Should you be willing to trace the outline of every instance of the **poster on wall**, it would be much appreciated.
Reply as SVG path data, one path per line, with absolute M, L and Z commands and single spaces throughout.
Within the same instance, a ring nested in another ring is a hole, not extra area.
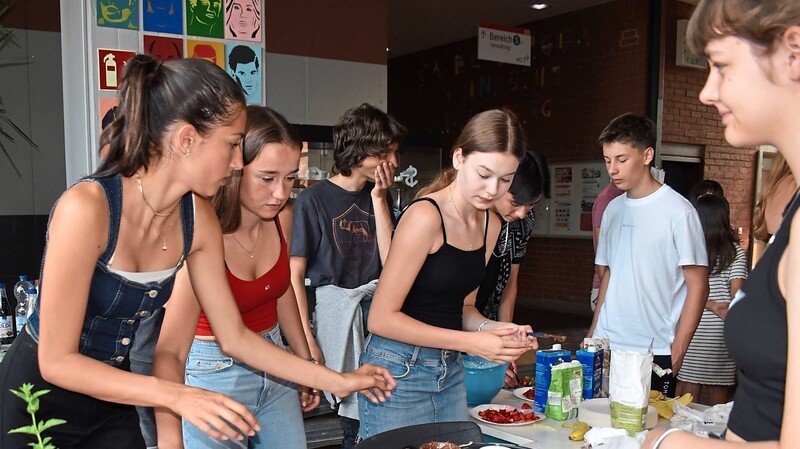
M 226 0 L 225 5 L 225 38 L 228 39 L 248 41 L 261 42 L 261 0 Z
M 100 129 L 97 131 L 100 131 L 117 118 L 117 112 L 115 108 L 119 106 L 119 98 L 115 97 L 100 97 L 99 100 L 99 109 L 98 107 Z
M 582 237 L 591 238 L 592 230 L 591 211 L 598 194 L 610 181 L 607 171 L 603 162 L 579 162 L 577 163 L 554 163 L 550 165 L 552 198 L 548 201 L 542 201 L 535 209 L 537 222 L 534 226 L 533 235 L 548 237 Z
M 180 39 L 148 35 L 144 35 L 143 40 L 143 51 L 161 61 L 165 61 L 183 58 L 183 41 Z
M 98 78 L 100 90 L 117 90 L 121 81 L 124 66 L 135 54 L 135 52 L 122 50 L 110 49 L 101 49 L 98 49 L 98 63 L 99 69 Z
M 230 43 L 226 45 L 226 59 L 228 72 L 243 90 L 248 104 L 262 104 L 262 60 L 261 47 Z
M 178 34 L 183 34 L 183 0 L 141 0 L 144 2 L 142 15 L 143 19 L 143 31 L 163 33 Z
M 194 36 L 220 38 L 224 38 L 223 21 L 222 0 L 186 0 L 186 14 L 187 34 Z
M 97 26 L 134 30 L 139 30 L 139 0 L 96 0 L 97 22 Z
M 187 40 L 187 49 L 186 53 L 187 57 L 205 59 L 225 69 L 225 47 L 222 42 L 202 41 L 189 39 L 191 40 Z
M 585 167 L 581 169 L 581 201 L 580 222 L 579 226 L 581 231 L 593 231 L 592 220 L 592 209 L 595 201 L 601 189 L 601 177 L 604 170 L 596 167 Z

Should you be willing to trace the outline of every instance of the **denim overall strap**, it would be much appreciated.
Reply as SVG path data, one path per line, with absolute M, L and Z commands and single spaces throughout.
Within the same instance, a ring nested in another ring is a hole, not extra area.
M 188 192 L 180 199 L 180 209 L 183 232 L 183 253 L 181 263 L 185 260 L 190 252 L 193 241 L 194 229 L 194 195 L 192 192 Z
M 103 264 L 107 264 L 115 251 L 118 236 L 121 217 L 122 203 L 122 192 L 121 177 L 117 175 L 112 177 L 90 178 L 85 179 L 99 183 L 102 187 L 107 199 L 109 211 L 108 238 L 105 250 L 101 255 L 98 261 Z

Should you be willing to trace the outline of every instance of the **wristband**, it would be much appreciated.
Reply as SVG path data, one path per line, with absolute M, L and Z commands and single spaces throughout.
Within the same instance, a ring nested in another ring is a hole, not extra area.
M 483 321 L 482 321 L 477 328 L 477 332 L 478 332 L 482 331 L 483 327 L 491 321 L 487 319 Z
M 658 449 L 668 435 L 672 433 L 681 430 L 678 428 L 670 428 L 657 438 L 652 448 L 653 449 Z

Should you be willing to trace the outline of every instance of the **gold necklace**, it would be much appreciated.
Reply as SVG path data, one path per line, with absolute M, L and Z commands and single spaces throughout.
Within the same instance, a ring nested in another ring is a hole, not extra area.
M 466 221 L 458 208 L 455 204 L 453 200 L 453 194 L 452 183 L 449 188 L 449 193 L 448 198 L 449 202 L 452 206 L 461 220 L 465 225 L 468 232 L 468 225 Z M 472 239 L 469 239 L 469 250 L 473 250 L 473 246 Z M 457 237 L 461 237 L 459 233 L 457 233 Z
M 234 240 L 242 249 L 248 253 L 251 260 L 255 259 L 254 258 L 254 253 L 256 249 L 258 241 L 260 237 L 260 231 L 261 225 L 259 222 L 256 238 L 253 243 L 253 249 L 249 250 L 239 241 L 233 233 L 230 234 Z
M 139 193 L 140 193 L 145 204 L 153 213 L 156 216 L 165 218 L 170 216 L 177 208 L 179 201 L 175 204 L 169 212 L 165 213 L 161 213 L 155 210 L 155 209 L 147 200 L 144 193 L 140 176 L 137 172 L 135 175 L 137 182 L 137 186 Z
M 145 204 L 151 211 L 154 214 L 151 219 L 151 224 L 155 229 L 159 237 L 162 242 L 162 251 L 167 251 L 167 247 L 166 240 L 163 236 L 158 226 L 155 222 L 155 218 L 158 217 L 166 218 L 173 214 L 177 208 L 180 200 L 176 203 L 168 213 L 160 213 L 154 209 L 146 199 L 143 189 L 141 179 L 137 172 L 135 175 L 137 182 L 137 187 L 140 194 Z M 167 233 L 169 230 L 167 228 Z

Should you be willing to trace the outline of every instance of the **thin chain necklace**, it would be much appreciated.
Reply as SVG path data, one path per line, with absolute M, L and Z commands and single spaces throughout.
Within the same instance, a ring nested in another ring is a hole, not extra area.
M 166 240 L 162 234 L 158 226 L 155 222 L 155 217 L 161 217 L 165 219 L 174 213 L 178 206 L 179 201 L 173 206 L 169 212 L 165 213 L 160 213 L 154 209 L 147 200 L 143 191 L 141 179 L 139 173 L 134 173 L 137 181 L 137 187 L 144 203 L 151 211 L 154 214 L 151 219 L 151 224 L 155 229 L 162 243 L 162 251 L 167 251 L 167 247 Z M 168 232 L 169 228 L 165 231 Z
M 255 259 L 254 258 L 254 253 L 256 249 L 258 240 L 259 240 L 260 236 L 261 223 L 259 223 L 256 237 L 253 243 L 253 249 L 249 250 L 239 241 L 233 233 L 230 234 L 234 240 L 244 251 L 248 253 L 251 260 Z
M 466 221 L 458 208 L 455 204 L 453 200 L 453 194 L 452 183 L 449 188 L 449 193 L 448 198 L 449 202 L 452 206 L 463 223 L 464 223 L 468 231 L 468 225 Z M 471 237 L 469 240 L 469 251 L 473 250 L 473 244 Z M 457 233 L 457 237 L 461 237 L 459 233 Z

